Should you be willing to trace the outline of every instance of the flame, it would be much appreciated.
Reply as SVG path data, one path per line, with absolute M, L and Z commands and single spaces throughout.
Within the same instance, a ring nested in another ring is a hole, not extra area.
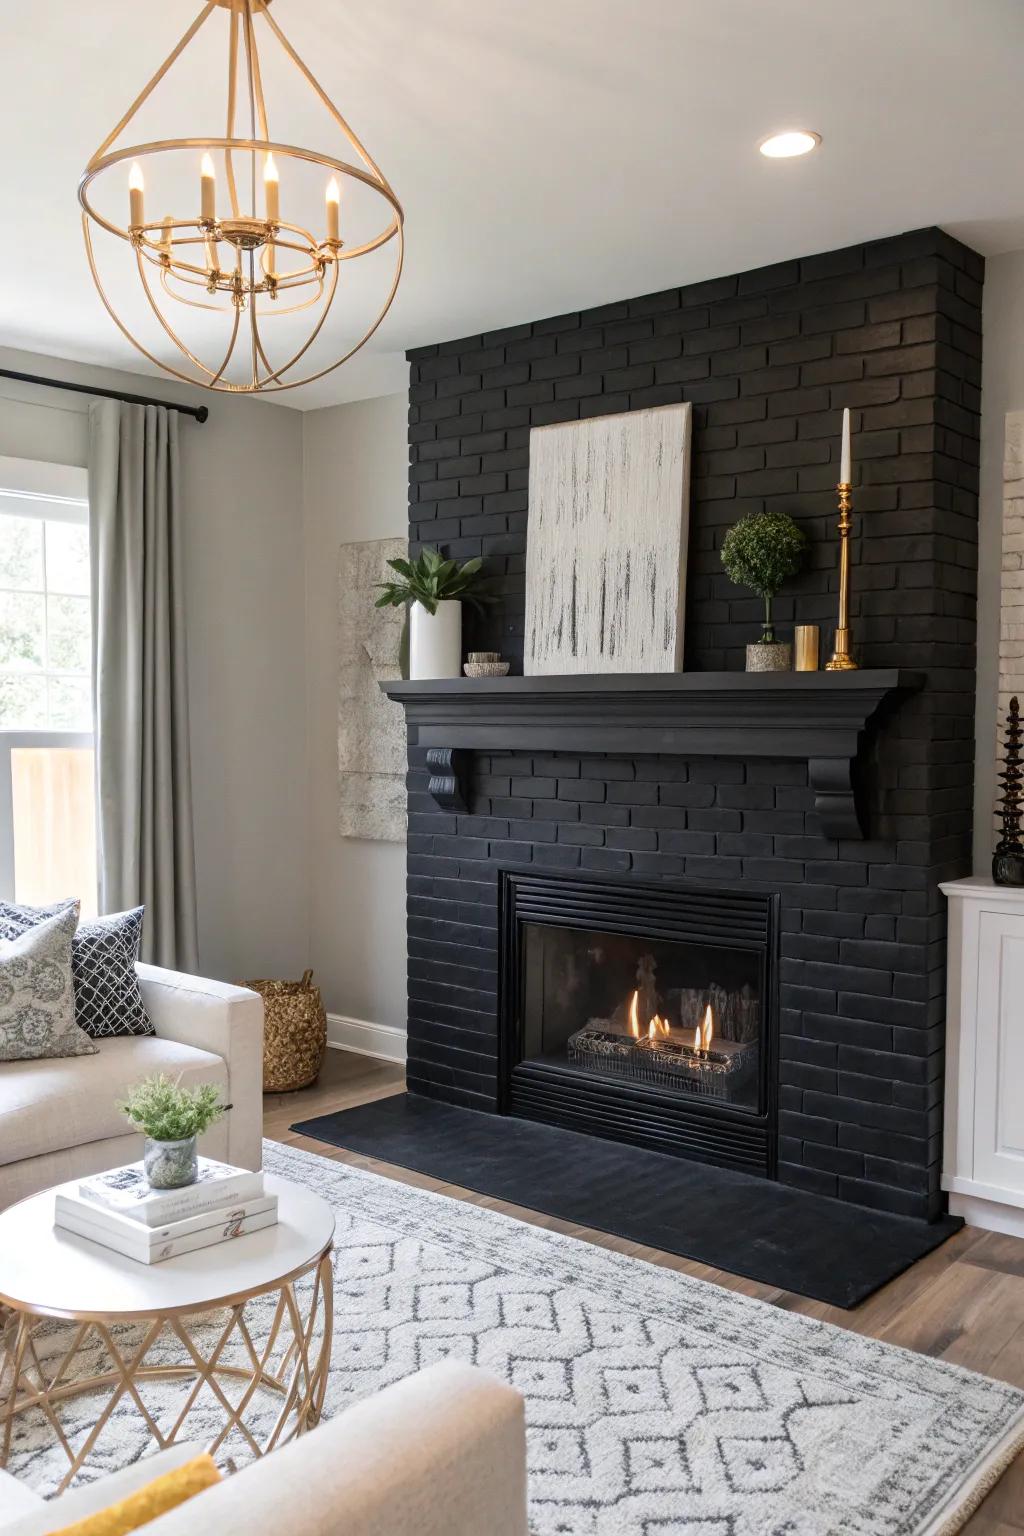
M 137 191 L 143 191 L 145 186 L 143 173 L 141 167 L 136 160 L 131 166 L 128 181 L 129 189 Z
M 706 1009 L 702 1025 L 698 1031 L 700 1048 L 706 1051 L 710 1050 L 714 1034 L 713 1010 L 710 1002 Z
M 264 183 L 272 182 L 277 182 L 279 178 L 278 172 L 272 152 L 268 152 L 265 158 L 263 174 Z
M 698 1025 L 695 1030 L 693 1046 L 696 1051 L 700 1051 L 702 1034 L 700 1025 Z
M 635 990 L 631 996 L 628 1008 L 629 1032 L 634 1039 L 640 1039 L 642 1035 L 639 1017 L 639 991 Z M 656 1013 L 649 1019 L 646 1029 L 646 1037 L 650 1040 L 654 1040 L 660 1036 L 671 1036 L 671 1027 L 668 1020 Z

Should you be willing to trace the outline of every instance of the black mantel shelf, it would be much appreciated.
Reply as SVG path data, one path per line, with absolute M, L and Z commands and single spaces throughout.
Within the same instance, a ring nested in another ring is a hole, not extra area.
M 417 729 L 419 744 L 428 749 L 431 794 L 446 809 L 463 808 L 461 754 L 466 751 L 560 751 L 630 755 L 670 754 L 690 757 L 779 758 L 806 760 L 824 835 L 852 840 L 866 835 L 855 796 L 855 766 L 864 729 L 884 701 L 922 687 L 923 675 L 901 669 L 871 669 L 844 673 L 802 672 L 748 674 L 740 672 L 439 679 L 382 682 L 381 691 L 404 706 L 408 725 Z

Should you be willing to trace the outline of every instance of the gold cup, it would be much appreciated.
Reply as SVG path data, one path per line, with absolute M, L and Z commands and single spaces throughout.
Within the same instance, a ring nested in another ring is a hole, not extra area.
M 818 625 L 796 625 L 794 629 L 794 666 L 796 671 L 817 671 L 819 666 L 819 645 L 820 631 Z

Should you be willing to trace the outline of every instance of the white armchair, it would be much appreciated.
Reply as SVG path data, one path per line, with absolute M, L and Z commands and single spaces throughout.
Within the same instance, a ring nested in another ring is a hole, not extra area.
M 136 1160 L 142 1156 L 142 1137 L 129 1131 L 117 1104 L 131 1085 L 153 1072 L 163 1071 L 190 1086 L 213 1082 L 233 1108 L 199 1143 L 206 1155 L 257 1169 L 261 1162 L 263 1004 L 260 996 L 246 989 L 141 964 L 137 967 L 142 993 L 156 1032 L 153 1036 L 102 1039 L 97 1055 L 5 1063 L 0 1071 L 0 1208 L 49 1186 Z
M 527 1472 L 523 1400 L 518 1392 L 479 1369 L 445 1361 L 390 1386 L 146 1525 L 146 1536 L 188 1536 L 215 1531 L 220 1536 L 252 1536 L 253 1531 L 296 1536 L 527 1536 Z M 48 1536 L 129 1495 L 142 1484 L 182 1463 L 200 1448 L 176 1445 L 45 1504 L 0 1471 L 0 1531 L 3 1536 Z

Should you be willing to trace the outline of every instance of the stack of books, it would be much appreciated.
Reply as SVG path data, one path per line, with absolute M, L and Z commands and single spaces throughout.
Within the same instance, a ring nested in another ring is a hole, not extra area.
M 200 1158 L 197 1181 L 189 1186 L 170 1190 L 151 1189 L 141 1162 L 83 1179 L 75 1191 L 60 1191 L 55 1197 L 55 1225 L 142 1263 L 151 1264 L 218 1244 L 277 1223 L 277 1196 L 265 1193 L 262 1174 Z

